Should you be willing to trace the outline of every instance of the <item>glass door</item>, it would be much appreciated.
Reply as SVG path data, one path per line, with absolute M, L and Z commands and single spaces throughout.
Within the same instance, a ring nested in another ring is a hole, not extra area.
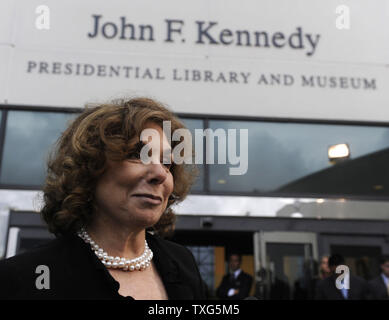
M 256 232 L 254 236 L 255 266 L 256 274 L 256 295 L 258 299 L 270 300 L 313 299 L 315 283 L 317 275 L 317 265 L 318 255 L 316 234 L 304 232 Z

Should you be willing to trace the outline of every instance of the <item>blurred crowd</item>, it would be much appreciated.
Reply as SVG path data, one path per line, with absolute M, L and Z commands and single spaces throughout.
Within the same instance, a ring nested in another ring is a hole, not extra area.
M 380 269 L 378 275 L 368 280 L 354 274 L 352 269 L 348 267 L 343 256 L 339 254 L 325 255 L 321 258 L 319 265 L 316 261 L 312 260 L 305 261 L 303 269 L 302 276 L 295 281 L 294 288 L 291 288 L 289 283 L 283 279 L 278 278 L 263 269 L 259 271 L 254 282 L 251 276 L 244 272 L 240 268 L 241 256 L 237 254 L 232 254 L 229 258 L 229 272 L 224 277 L 216 292 L 217 298 L 231 300 L 250 299 L 249 293 L 254 283 L 255 289 L 254 298 L 262 300 L 287 300 L 291 299 L 296 300 L 389 300 L 389 255 L 381 256 L 379 260 Z
M 379 275 L 369 280 L 353 274 L 353 270 L 348 267 L 343 256 L 339 254 L 334 254 L 330 256 L 323 256 L 320 262 L 319 273 L 317 277 L 313 276 L 309 271 L 305 273 L 305 281 L 296 281 L 293 299 L 299 300 L 304 299 L 329 300 L 385 300 L 389 299 L 389 256 L 384 256 L 380 257 L 380 270 Z

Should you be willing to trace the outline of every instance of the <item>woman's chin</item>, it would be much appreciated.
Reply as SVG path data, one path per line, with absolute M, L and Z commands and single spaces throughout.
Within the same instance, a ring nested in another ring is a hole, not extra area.
M 151 227 L 152 226 L 156 224 L 159 220 L 162 214 L 161 212 L 158 212 L 154 210 L 142 210 L 142 214 L 135 216 L 138 223 L 136 224 L 141 225 L 145 228 Z

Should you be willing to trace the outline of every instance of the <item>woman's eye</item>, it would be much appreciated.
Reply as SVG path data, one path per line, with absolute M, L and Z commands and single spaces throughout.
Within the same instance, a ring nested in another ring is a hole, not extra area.
M 135 147 L 133 151 L 128 154 L 127 158 L 130 159 L 140 159 L 140 154 L 142 149 L 145 144 L 142 142 L 138 142 Z
M 169 169 L 169 171 L 172 167 L 172 158 L 163 158 L 161 161 L 162 165 Z
M 167 163 L 167 160 L 166 163 L 162 163 L 163 165 L 166 169 L 171 171 L 173 168 L 173 164 L 171 163 Z

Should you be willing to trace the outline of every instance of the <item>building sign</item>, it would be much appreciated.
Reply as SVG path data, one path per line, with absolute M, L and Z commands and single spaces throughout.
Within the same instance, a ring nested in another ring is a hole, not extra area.
M 123 96 L 148 95 L 166 103 L 176 112 L 318 119 L 389 121 L 388 101 L 389 95 L 389 40 L 389 10 L 381 0 L 355 1 L 266 0 L 262 1 L 203 0 L 195 1 L 165 0 L 134 0 L 130 2 L 93 0 L 83 1 L 44 1 L 29 0 L 17 1 L 5 0 L 0 5 L 0 99 L 1 103 L 20 104 L 36 106 L 79 107 L 88 102 L 98 102 Z
M 297 27 L 295 32 L 289 35 L 281 32 L 270 33 L 266 31 L 251 31 L 246 29 L 236 30 L 225 28 L 221 29 L 216 21 L 194 21 L 195 39 L 195 44 L 204 45 L 239 46 L 262 48 L 288 48 L 294 50 L 305 50 L 305 54 L 309 56 L 313 55 L 320 38 L 319 34 L 313 35 L 309 33 L 303 33 L 302 28 Z M 86 35 L 91 39 L 101 37 L 108 39 L 117 39 L 127 41 L 147 41 L 152 42 L 156 41 L 154 34 L 154 26 L 150 24 L 145 24 L 137 25 L 127 22 L 126 16 L 121 16 L 118 23 L 103 20 L 102 14 L 96 14 L 92 16 L 92 31 Z M 165 19 L 166 27 L 165 29 L 166 33 L 162 41 L 167 42 L 178 42 L 185 43 L 186 41 L 183 31 L 185 24 L 185 20 L 171 19 Z

